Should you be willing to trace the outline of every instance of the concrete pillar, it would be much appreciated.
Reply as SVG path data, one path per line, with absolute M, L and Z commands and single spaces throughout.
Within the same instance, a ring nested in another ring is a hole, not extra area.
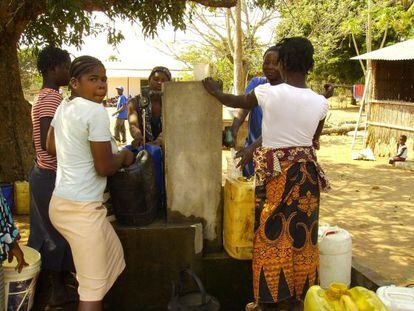
M 201 222 L 203 226 L 203 233 L 205 249 L 211 251 L 220 249 L 222 244 L 222 196 L 221 192 L 222 174 L 222 158 L 221 154 L 222 142 L 222 107 L 217 100 L 205 91 L 201 82 L 170 82 L 163 85 L 163 135 L 165 159 L 165 169 L 167 204 L 167 219 L 169 223 L 180 222 Z

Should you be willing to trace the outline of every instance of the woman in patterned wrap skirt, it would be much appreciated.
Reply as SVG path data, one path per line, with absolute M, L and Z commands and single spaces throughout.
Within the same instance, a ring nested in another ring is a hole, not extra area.
M 320 190 L 329 190 L 329 184 L 321 168 L 317 162 L 313 141 L 317 141 L 322 130 L 328 107 L 326 99 L 306 87 L 306 76 L 313 65 L 313 45 L 305 38 L 289 38 L 282 41 L 279 56 L 279 70 L 285 83 L 274 86 L 267 84 L 259 86 L 247 95 L 236 96 L 222 92 L 220 83 L 208 78 L 202 81 L 206 90 L 223 104 L 229 107 L 251 109 L 259 104 L 263 111 L 263 143 L 255 152 L 255 180 L 256 184 L 255 229 L 253 260 L 253 287 L 257 310 L 300 310 L 305 295 L 309 287 L 318 283 L 319 279 L 318 271 L 319 263 L 317 240 Z

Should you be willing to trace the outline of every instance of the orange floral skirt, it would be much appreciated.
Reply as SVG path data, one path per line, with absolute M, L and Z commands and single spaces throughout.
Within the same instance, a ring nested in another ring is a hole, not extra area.
M 280 159 L 280 174 L 262 179 L 266 181 L 256 186 L 256 204 L 255 208 L 256 216 L 253 259 L 253 285 L 255 298 L 258 303 L 276 303 L 291 298 L 303 300 L 309 287 L 319 283 L 319 256 L 317 243 L 320 189 L 317 165 L 313 162 L 297 162 Z

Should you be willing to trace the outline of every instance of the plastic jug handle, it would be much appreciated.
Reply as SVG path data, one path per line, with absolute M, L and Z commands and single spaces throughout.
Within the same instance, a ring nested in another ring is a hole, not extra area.
M 330 227 L 325 230 L 322 235 L 320 239 L 321 240 L 322 240 L 328 235 L 338 233 L 340 231 L 338 226 L 334 226 L 336 227 Z

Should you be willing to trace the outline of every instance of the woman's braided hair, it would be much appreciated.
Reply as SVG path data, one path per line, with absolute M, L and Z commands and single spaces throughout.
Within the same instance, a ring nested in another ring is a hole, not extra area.
M 267 53 L 271 52 L 275 52 L 279 53 L 281 48 L 281 44 L 279 43 L 275 45 L 270 47 L 264 52 L 263 57 L 263 58 L 265 57 Z
M 301 37 L 293 37 L 284 39 L 280 42 L 281 46 L 279 53 L 279 62 L 283 64 L 286 70 L 293 72 L 298 72 L 306 74 L 311 70 L 314 64 L 313 53 L 314 55 L 314 49 L 312 44 L 307 38 Z
M 95 67 L 100 66 L 104 67 L 103 63 L 98 59 L 94 57 L 85 55 L 86 56 L 81 56 L 73 60 L 70 67 L 70 77 L 72 77 L 78 79 L 83 75 L 91 72 Z

